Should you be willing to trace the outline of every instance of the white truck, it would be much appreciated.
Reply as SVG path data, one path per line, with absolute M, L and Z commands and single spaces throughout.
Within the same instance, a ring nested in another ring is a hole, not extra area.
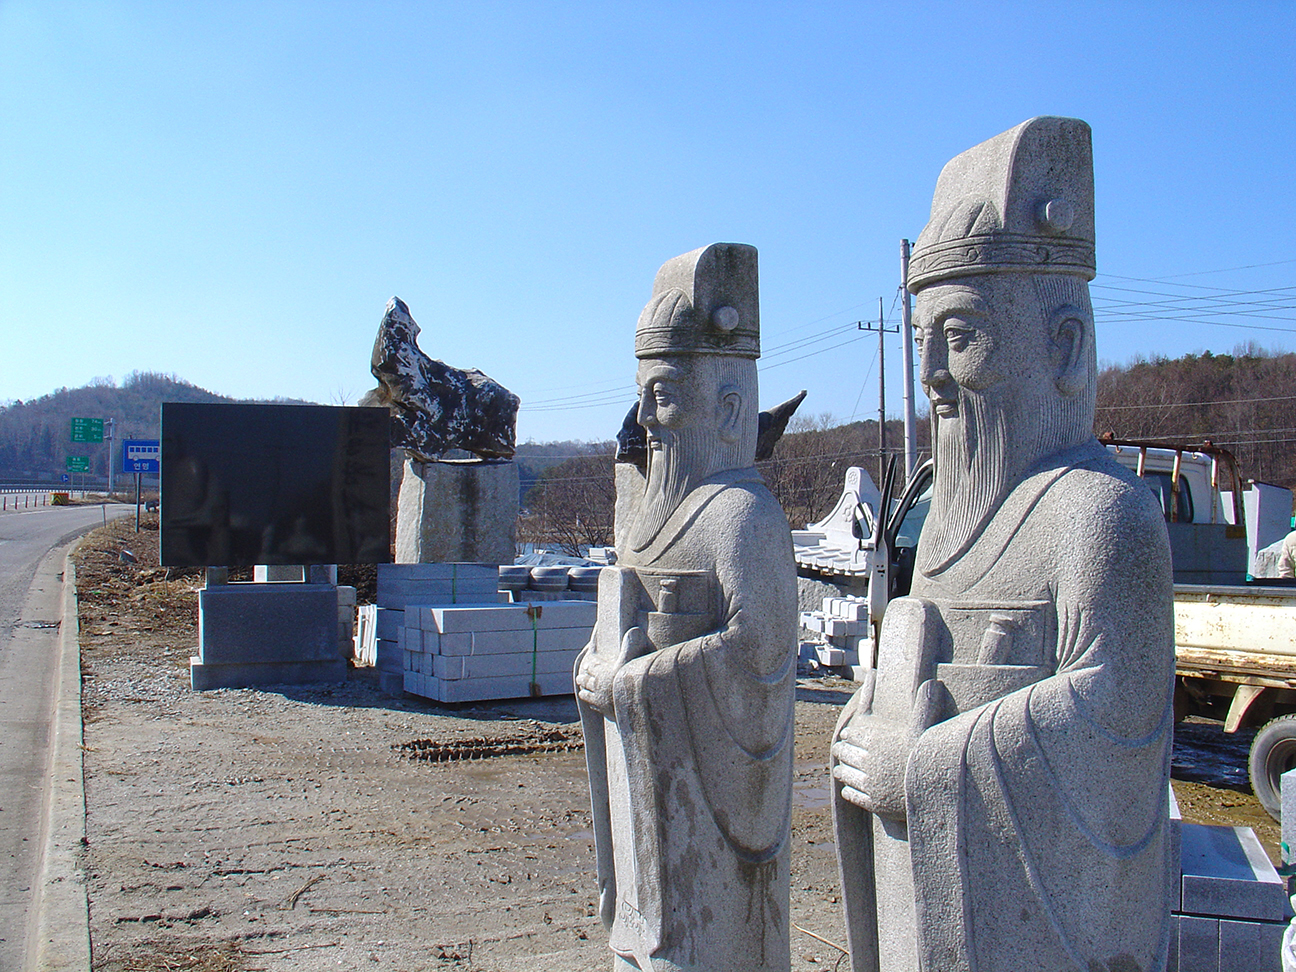
M 1227 733 L 1258 726 L 1249 757 L 1250 778 L 1256 797 L 1276 820 L 1280 811 L 1279 777 L 1296 766 L 1296 582 L 1271 578 L 1275 549 L 1292 526 L 1292 493 L 1281 486 L 1242 481 L 1231 453 L 1207 444 L 1194 449 L 1168 448 L 1145 442 L 1103 440 L 1116 459 L 1147 482 L 1165 512 L 1172 550 L 1176 638 L 1175 718 L 1203 715 L 1222 720 Z M 807 611 L 801 621 L 823 644 L 811 644 L 811 655 L 827 664 L 836 663 L 858 680 L 870 678 L 875 659 L 875 638 L 888 599 L 907 593 L 912 577 L 914 549 L 930 504 L 931 463 L 920 466 L 899 499 L 893 499 L 893 471 L 879 492 L 864 469 L 851 468 L 841 500 L 827 518 L 793 534 L 801 584 L 839 591 L 844 597 L 824 598 L 825 611 Z M 856 602 L 857 628 L 830 617 L 843 602 Z M 854 634 L 844 641 L 827 632 L 847 629 Z

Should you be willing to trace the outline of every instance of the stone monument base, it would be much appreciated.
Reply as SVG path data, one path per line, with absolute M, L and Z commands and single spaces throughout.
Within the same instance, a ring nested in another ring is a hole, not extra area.
M 191 657 L 191 686 L 195 690 L 346 680 L 347 664 L 338 651 L 338 587 L 325 583 L 210 584 L 199 592 L 199 655 Z
M 512 564 L 516 555 L 515 532 L 519 501 L 519 477 L 516 463 L 479 460 L 446 460 L 425 464 L 407 458 L 399 493 L 396 532 L 396 563 L 445 563 Z

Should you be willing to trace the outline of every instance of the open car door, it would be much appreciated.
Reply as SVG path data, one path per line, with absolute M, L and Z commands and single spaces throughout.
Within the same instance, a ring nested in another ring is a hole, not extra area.
M 886 539 L 890 561 L 888 599 L 908 595 L 911 586 L 915 560 L 915 551 L 922 528 L 930 508 L 934 472 L 932 460 L 927 460 L 918 467 L 899 500 L 894 505 L 886 525 Z

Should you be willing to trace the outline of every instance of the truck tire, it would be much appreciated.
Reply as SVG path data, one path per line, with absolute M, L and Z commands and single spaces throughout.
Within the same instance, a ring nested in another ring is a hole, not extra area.
M 1284 715 L 1269 722 L 1254 736 L 1249 759 L 1249 773 L 1253 792 L 1266 811 L 1276 820 L 1281 820 L 1281 775 L 1296 767 L 1296 715 Z

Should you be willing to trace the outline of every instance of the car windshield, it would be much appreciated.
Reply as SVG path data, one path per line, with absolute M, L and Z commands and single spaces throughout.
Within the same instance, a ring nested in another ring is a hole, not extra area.
M 906 513 L 896 534 L 894 545 L 898 548 L 911 548 L 916 547 L 922 528 L 929 511 L 932 497 L 932 486 L 930 482 Z

